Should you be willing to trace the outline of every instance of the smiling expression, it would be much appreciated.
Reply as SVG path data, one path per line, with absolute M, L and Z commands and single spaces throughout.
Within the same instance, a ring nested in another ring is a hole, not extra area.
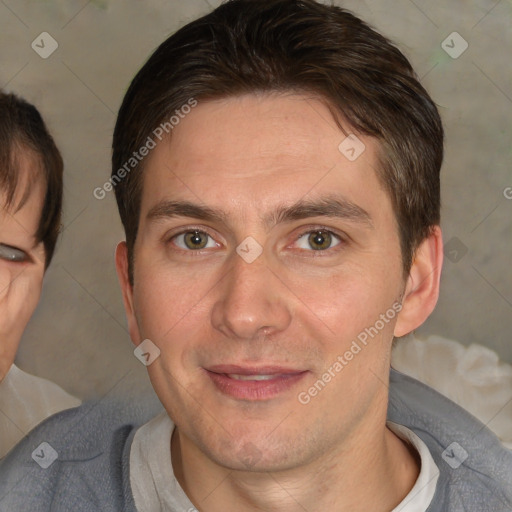
M 131 337 L 136 344 L 147 337 L 162 351 L 148 369 L 154 388 L 181 433 L 211 459 L 226 467 L 243 469 L 249 457 L 261 470 L 277 470 L 311 461 L 384 421 L 386 409 L 390 350 L 396 318 L 385 325 L 378 335 L 306 406 L 296 396 L 314 384 L 366 327 L 370 326 L 400 298 L 405 288 L 398 230 L 390 200 L 376 176 L 378 142 L 358 134 L 367 149 L 352 162 L 337 149 L 345 137 L 322 101 L 299 95 L 250 95 L 201 103 L 172 131 L 172 138 L 157 145 L 145 163 L 144 182 L 135 254 L 133 289 L 125 284 Z

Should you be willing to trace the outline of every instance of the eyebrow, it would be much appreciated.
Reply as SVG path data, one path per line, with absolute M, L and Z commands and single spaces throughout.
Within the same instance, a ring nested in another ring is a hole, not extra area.
M 146 217 L 150 221 L 167 218 L 182 217 L 189 217 L 201 220 L 215 222 L 227 223 L 227 217 L 223 212 L 204 206 L 185 201 L 177 201 L 163 200 L 150 209 Z
M 280 206 L 265 219 L 266 224 L 275 224 L 314 217 L 321 217 L 338 218 L 354 222 L 368 225 L 368 227 L 373 227 L 373 223 L 370 215 L 366 210 L 354 203 L 341 197 L 329 196 L 313 200 L 301 200 L 290 206 Z
M 306 200 L 302 199 L 290 206 L 282 205 L 263 217 L 264 224 L 268 227 L 281 223 L 317 217 L 337 218 L 365 225 L 373 229 L 372 219 L 367 211 L 358 205 L 339 196 L 328 196 L 313 200 Z M 227 214 L 222 211 L 187 201 L 181 201 L 163 200 L 150 209 L 146 217 L 150 221 L 168 218 L 181 217 L 188 217 L 215 223 L 229 224 Z

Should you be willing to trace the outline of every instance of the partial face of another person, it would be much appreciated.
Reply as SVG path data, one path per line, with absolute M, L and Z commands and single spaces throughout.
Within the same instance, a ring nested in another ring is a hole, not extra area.
M 393 332 L 407 330 L 397 312 L 401 297 L 409 293 L 409 281 L 404 278 L 398 230 L 390 199 L 377 178 L 377 142 L 361 135 L 366 148 L 358 158 L 350 160 L 337 148 L 345 138 L 323 102 L 299 95 L 250 95 L 201 103 L 174 128 L 170 139 L 157 145 L 146 160 L 139 226 L 135 245 L 134 286 L 126 279 L 126 247 L 118 246 L 117 263 L 123 286 L 132 339 L 137 343 L 148 338 L 160 349 L 160 355 L 148 368 L 152 384 L 182 437 L 219 466 L 242 470 L 277 471 L 304 465 L 320 457 L 335 457 L 340 449 L 361 449 L 361 439 L 382 431 L 387 405 L 387 388 Z M 377 332 L 357 349 L 353 343 L 364 330 L 377 325 Z
M 7 206 L 5 192 L 0 190 L 0 381 L 4 378 L 14 360 L 21 336 L 40 298 L 45 266 L 44 243 L 38 243 L 35 237 L 41 216 L 44 193 L 44 183 L 38 178 L 32 185 L 29 197 L 19 209 L 19 204 L 23 197 L 28 181 L 38 174 L 34 167 L 38 165 L 37 159 L 30 153 L 20 151 L 17 157 L 19 168 L 19 178 L 16 193 L 11 205 Z

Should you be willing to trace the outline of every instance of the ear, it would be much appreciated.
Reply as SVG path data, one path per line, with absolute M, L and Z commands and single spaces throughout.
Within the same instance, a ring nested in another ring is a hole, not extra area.
M 430 234 L 420 245 L 416 250 L 403 298 L 402 307 L 395 325 L 394 334 L 398 338 L 409 333 L 421 325 L 432 312 L 438 300 L 440 279 L 443 259 L 443 251 L 442 234 L 440 226 L 435 226 Z
M 127 318 L 128 326 L 131 339 L 134 344 L 138 345 L 142 339 L 140 335 L 135 313 L 133 302 L 133 288 L 129 280 L 128 265 L 128 249 L 125 241 L 121 241 L 116 247 L 115 258 L 116 269 L 122 292 L 124 306 Z

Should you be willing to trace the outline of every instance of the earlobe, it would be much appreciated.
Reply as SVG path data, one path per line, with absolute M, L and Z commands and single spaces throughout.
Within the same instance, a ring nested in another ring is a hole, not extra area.
M 129 331 L 132 342 L 136 345 L 140 344 L 141 338 L 136 319 L 133 301 L 133 287 L 130 282 L 128 270 L 128 251 L 126 241 L 121 241 L 117 246 L 115 252 L 115 261 L 116 269 L 122 293 Z
M 440 226 L 435 226 L 428 237 L 420 244 L 416 251 L 407 282 L 402 303 L 402 308 L 395 326 L 394 335 L 399 338 L 409 333 L 421 325 L 432 312 L 438 300 L 440 279 L 443 259 L 442 233 Z

